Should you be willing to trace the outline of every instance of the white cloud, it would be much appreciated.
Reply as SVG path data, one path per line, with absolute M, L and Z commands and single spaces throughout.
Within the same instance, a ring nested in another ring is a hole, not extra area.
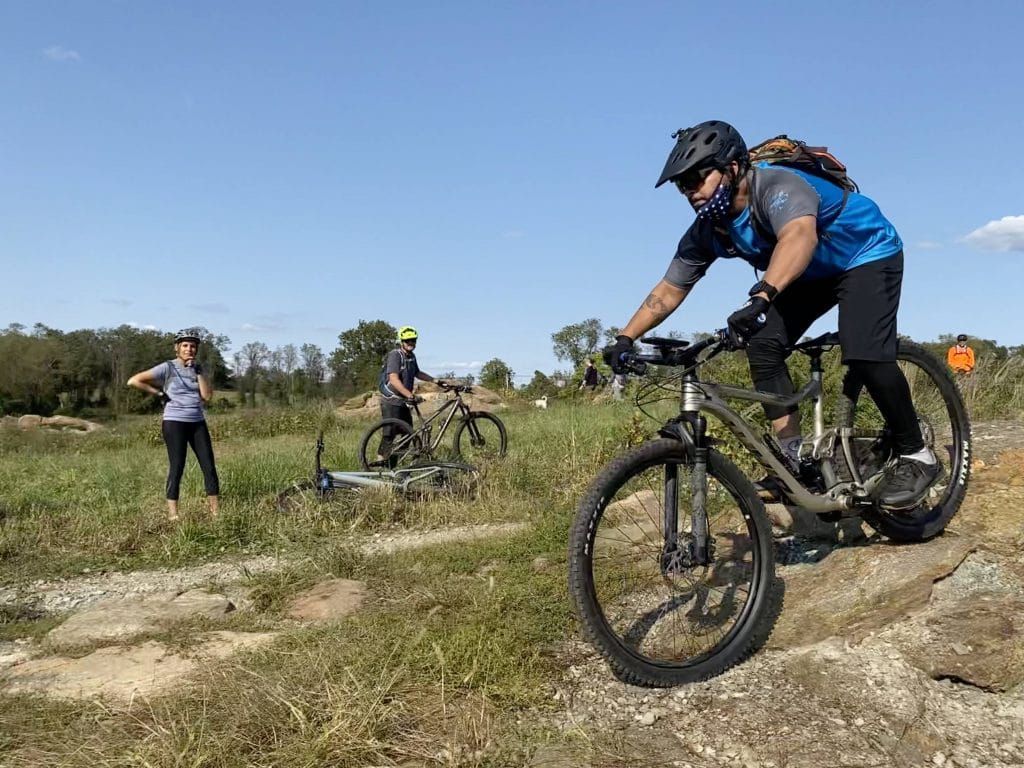
M 474 370 L 482 367 L 483 363 L 479 361 L 463 362 L 450 362 L 444 361 L 437 364 L 437 367 L 452 370 Z
M 135 321 L 128 321 L 125 325 L 141 330 L 146 330 L 155 331 L 159 330 L 155 325 L 149 324 L 143 325 Z
M 42 54 L 47 58 L 53 61 L 61 62 L 70 61 L 80 61 L 81 57 L 77 51 L 71 49 L 67 49 L 58 45 L 52 45 L 42 50 Z
M 1024 251 L 1024 215 L 1019 216 L 1007 216 L 995 221 L 991 221 L 962 238 L 968 243 L 982 249 L 1002 252 L 1015 251 Z

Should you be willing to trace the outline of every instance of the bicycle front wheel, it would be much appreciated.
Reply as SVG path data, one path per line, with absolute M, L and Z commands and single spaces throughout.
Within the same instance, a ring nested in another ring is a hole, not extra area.
M 909 385 L 912 402 L 917 414 L 925 444 L 932 449 L 941 467 L 940 477 L 917 508 L 899 513 L 873 507 L 863 513 L 864 520 L 878 532 L 895 541 L 910 542 L 926 540 L 942 532 L 959 509 L 965 497 L 970 475 L 970 421 L 958 387 L 943 364 L 925 348 L 912 342 L 900 340 L 897 355 L 897 362 Z M 854 427 L 857 435 L 854 440 L 854 457 L 863 480 L 881 470 L 885 462 L 893 456 L 889 435 L 879 409 L 865 389 L 861 388 L 848 394 L 841 403 L 838 421 L 839 427 Z
M 472 411 L 459 423 L 454 436 L 455 457 L 471 464 L 482 464 L 505 455 L 507 448 L 507 433 L 503 422 L 496 416 L 488 412 Z
M 629 683 L 652 686 L 670 686 L 709 678 L 742 661 L 766 641 L 778 612 L 770 523 L 750 481 L 734 465 L 715 451 L 708 454 L 706 501 L 710 562 L 702 566 L 684 562 L 693 538 L 691 513 L 694 487 L 692 450 L 675 440 L 657 439 L 637 447 L 610 462 L 589 487 L 579 506 L 570 536 L 569 588 L 586 638 L 606 658 L 617 677 Z M 673 547 L 665 529 L 674 516 Z M 674 496 L 676 510 L 665 509 Z
M 407 422 L 398 419 L 388 418 L 375 423 L 364 433 L 358 448 L 358 457 L 363 470 L 395 469 L 405 467 L 428 458 L 430 454 L 429 447 L 424 445 L 420 437 Z

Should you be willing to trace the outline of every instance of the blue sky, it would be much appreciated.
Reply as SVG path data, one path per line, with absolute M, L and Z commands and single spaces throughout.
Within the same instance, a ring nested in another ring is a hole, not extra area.
M 5 283 L 0 324 L 41 322 L 64 330 L 134 324 L 165 329 L 198 324 L 231 337 L 233 349 L 257 339 L 270 345 L 316 343 L 330 354 L 341 331 L 373 318 L 421 329 L 420 365 L 431 372 L 472 370 L 498 356 L 522 376 L 563 366 L 552 357 L 550 333 L 587 317 L 622 326 L 663 272 L 693 214 L 674 189 L 653 187 L 677 128 L 707 119 L 728 119 L 753 143 L 781 132 L 829 146 L 898 228 L 907 246 L 900 330 L 923 341 L 959 331 L 1009 344 L 1024 344 L 1020 305 L 1024 228 L 1020 31 L 1024 26 L 1024 4 L 1017 2 L 842 3 L 584 2 L 36 2 L 0 6 L 0 265 Z M 719 262 L 663 329 L 688 333 L 713 329 L 743 301 L 755 275 L 744 263 Z

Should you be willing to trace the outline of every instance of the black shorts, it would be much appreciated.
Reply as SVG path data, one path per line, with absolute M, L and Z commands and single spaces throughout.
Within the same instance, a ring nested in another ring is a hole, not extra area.
M 897 313 L 900 299 L 903 271 L 903 253 L 899 252 L 893 256 L 866 264 L 831 278 L 795 282 L 780 294 L 769 310 L 766 325 L 755 337 L 758 342 L 775 341 L 786 347 L 799 341 L 813 322 L 837 305 L 839 309 L 838 327 L 843 361 L 892 362 L 896 360 L 897 344 Z

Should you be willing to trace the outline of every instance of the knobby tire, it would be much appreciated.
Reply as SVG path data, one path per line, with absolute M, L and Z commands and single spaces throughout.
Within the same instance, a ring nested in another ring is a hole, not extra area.
M 479 411 L 472 411 L 458 423 L 454 437 L 455 455 L 457 459 L 474 464 L 480 461 L 504 457 L 507 449 L 507 432 L 504 424 L 498 417 L 491 413 Z M 497 442 L 493 441 L 495 428 L 497 432 Z M 480 437 L 485 441 L 481 446 L 478 442 Z
M 392 469 L 408 465 L 429 458 L 429 449 L 424 450 L 418 437 L 408 423 L 399 419 L 387 418 L 374 423 L 363 435 L 358 448 L 358 456 L 362 469 L 369 471 L 376 469 Z M 384 466 L 376 461 L 378 447 L 383 436 L 384 429 L 390 427 L 395 430 L 393 448 L 396 442 L 409 440 L 405 450 L 400 449 L 392 452 Z
M 679 487 L 679 529 L 685 533 L 690 523 L 690 490 L 686 486 L 693 469 L 693 451 L 677 440 L 656 438 L 613 459 L 591 483 L 579 505 L 569 539 L 569 587 L 584 637 L 605 657 L 618 679 L 638 685 L 662 687 L 708 679 L 742 661 L 764 644 L 781 609 L 782 585 L 775 577 L 771 529 L 763 506 L 748 478 L 719 452 L 708 451 L 708 518 L 717 553 L 710 566 L 696 566 L 666 574 L 660 564 L 664 503 L 658 499 L 657 477 L 665 477 L 667 467 L 675 464 Z M 684 645 L 706 641 L 707 648 L 679 652 L 673 635 L 670 652 L 662 651 L 666 634 L 681 626 Z M 626 583 L 633 574 L 650 583 L 639 590 Z M 716 640 L 712 636 L 726 613 L 729 625 Z M 750 584 L 730 585 L 729 579 L 746 579 Z M 651 592 L 664 592 L 667 600 L 656 594 L 651 609 Z M 739 558 L 735 562 L 725 560 L 730 552 Z
M 907 377 L 915 407 L 920 419 L 931 422 L 935 443 L 933 449 L 943 468 L 943 474 L 924 504 L 910 516 L 878 508 L 867 509 L 861 516 L 876 531 L 894 541 L 907 543 L 927 540 L 941 533 L 958 511 L 966 495 L 971 469 L 971 429 L 969 417 L 959 389 L 945 365 L 923 346 L 900 339 L 896 360 L 905 364 L 904 370 L 915 375 Z M 841 427 L 854 426 L 855 411 L 843 410 L 838 420 Z M 863 389 L 859 398 L 870 398 Z M 907 365 L 917 368 L 921 374 L 916 374 Z

